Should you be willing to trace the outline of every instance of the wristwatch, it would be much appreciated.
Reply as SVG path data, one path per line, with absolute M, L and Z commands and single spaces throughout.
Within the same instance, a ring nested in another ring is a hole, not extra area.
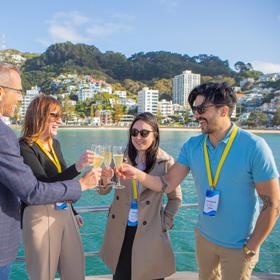
M 247 245 L 244 245 L 243 250 L 246 256 L 251 257 L 255 256 L 256 252 L 255 251 L 248 248 Z

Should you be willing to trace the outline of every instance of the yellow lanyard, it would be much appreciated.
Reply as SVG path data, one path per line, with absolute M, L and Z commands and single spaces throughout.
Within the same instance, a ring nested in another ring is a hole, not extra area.
M 214 182 L 213 181 L 211 173 L 210 164 L 207 147 L 206 143 L 207 137 L 208 136 L 205 137 L 204 146 L 204 154 L 205 162 L 207 173 L 209 185 L 212 189 L 215 189 L 216 186 L 218 181 L 221 169 L 226 158 L 229 152 L 233 142 L 236 136 L 238 129 L 238 127 L 234 125 L 233 129 L 227 144 L 224 150 L 221 158 L 215 175 Z
M 45 147 L 42 142 L 38 139 L 36 142 L 36 143 L 47 156 L 53 163 L 56 167 L 58 171 L 58 173 L 61 173 L 62 171 L 62 169 L 59 161 L 56 154 L 50 141 L 49 139 L 49 146 L 53 155 L 53 157 L 50 153 Z
M 137 201 L 138 197 L 138 193 L 136 180 L 134 178 L 132 181 L 133 193 L 133 197 L 134 201 Z

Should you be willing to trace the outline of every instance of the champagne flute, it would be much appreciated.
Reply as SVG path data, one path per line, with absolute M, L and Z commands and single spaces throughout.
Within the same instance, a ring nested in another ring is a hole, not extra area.
M 113 146 L 113 160 L 116 168 L 122 167 L 121 166 L 123 162 L 124 156 L 123 152 L 124 150 L 122 146 Z M 126 187 L 122 185 L 121 185 L 119 177 L 117 177 L 117 183 L 114 188 L 117 189 L 122 189 Z
M 91 150 L 94 152 L 93 167 L 93 168 L 97 168 L 101 167 L 104 160 L 104 147 L 101 145 L 94 144 L 91 146 Z M 100 185 L 100 180 L 99 180 L 97 189 L 103 186 Z
M 104 164 L 106 168 L 109 168 L 111 164 L 112 160 L 112 147 L 110 145 L 106 145 L 104 151 L 105 149 L 104 154 Z M 112 181 L 107 184 L 108 187 L 115 187 L 115 182 L 112 182 Z

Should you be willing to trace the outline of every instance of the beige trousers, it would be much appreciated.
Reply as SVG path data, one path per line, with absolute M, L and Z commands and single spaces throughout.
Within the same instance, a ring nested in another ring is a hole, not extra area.
M 75 220 L 71 207 L 64 210 L 56 210 L 53 204 L 47 205 L 29 206 L 25 208 L 23 218 L 23 243 L 25 255 L 27 271 L 31 280 L 53 280 L 57 271 L 60 273 L 61 280 L 81 280 L 85 279 L 84 270 L 85 265 L 84 260 L 83 246 L 82 245 L 78 226 Z
M 199 270 L 199 280 L 249 280 L 251 277 L 252 271 L 258 261 L 259 256 L 259 252 L 253 257 L 249 260 L 246 259 L 242 249 L 234 249 L 222 247 L 215 244 L 206 240 L 196 229 L 195 233 L 196 237 L 196 251 L 197 259 Z

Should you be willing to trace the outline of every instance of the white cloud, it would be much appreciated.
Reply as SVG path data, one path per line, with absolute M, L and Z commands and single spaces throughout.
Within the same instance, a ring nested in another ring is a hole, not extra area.
M 86 43 L 93 42 L 98 37 L 107 37 L 117 33 L 124 32 L 131 30 L 131 23 L 133 19 L 127 15 L 115 14 L 110 18 L 106 18 L 106 21 L 102 20 L 94 20 L 88 17 L 83 15 L 76 11 L 69 12 L 65 12 L 61 12 L 55 13 L 51 19 L 46 21 L 47 29 L 47 36 L 44 38 L 38 38 L 37 41 L 46 46 L 52 43 L 70 41 L 74 43 Z
M 87 32 L 95 37 L 101 37 L 99 36 L 105 37 L 109 36 L 115 33 L 126 32 L 130 30 L 131 28 L 127 25 L 121 24 L 116 24 L 108 22 L 109 23 L 102 23 L 96 24 L 90 27 L 86 30 Z
M 63 12 L 57 12 L 49 22 L 52 23 L 57 23 L 59 22 L 68 25 L 73 25 L 77 26 L 82 25 L 90 21 L 90 18 L 87 17 L 82 15 L 78 12 L 77 11 L 65 12 L 61 11 Z
M 256 70 L 261 71 L 266 74 L 271 73 L 275 73 L 279 72 L 280 74 L 280 64 L 268 62 L 260 61 L 252 61 L 251 63 L 255 71 Z
M 78 30 L 75 30 L 75 28 L 69 28 L 69 26 L 57 25 L 51 25 L 48 31 L 51 37 L 53 42 L 61 42 L 70 41 L 74 43 L 79 43 L 77 42 L 84 43 L 89 42 L 90 38 L 84 37 L 79 34 Z

